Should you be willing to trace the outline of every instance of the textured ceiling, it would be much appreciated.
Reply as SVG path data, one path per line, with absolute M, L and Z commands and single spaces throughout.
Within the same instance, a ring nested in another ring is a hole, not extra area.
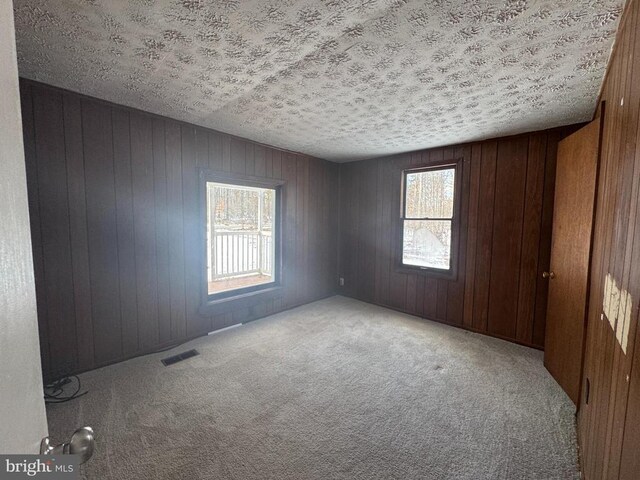
M 24 77 L 245 137 L 253 140 L 338 161 L 358 159 L 527 131 L 587 120 L 592 115 L 622 8 L 623 0 L 501 0 L 266 0 L 14 0 L 20 73 Z

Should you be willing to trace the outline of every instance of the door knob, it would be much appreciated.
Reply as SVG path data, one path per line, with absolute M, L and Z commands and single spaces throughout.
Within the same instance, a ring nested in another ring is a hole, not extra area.
M 544 279 L 550 278 L 548 279 L 553 279 L 555 278 L 555 274 L 553 271 L 549 272 L 544 271 L 542 275 Z
M 40 453 L 46 455 L 74 454 L 79 456 L 81 464 L 86 462 L 93 454 L 95 446 L 95 437 L 92 427 L 83 427 L 76 430 L 73 434 L 69 442 L 54 446 L 50 442 L 49 436 L 42 439 Z

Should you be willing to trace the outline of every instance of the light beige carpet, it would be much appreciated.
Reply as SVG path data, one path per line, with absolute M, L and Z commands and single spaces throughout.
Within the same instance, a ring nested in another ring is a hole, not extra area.
M 88 479 L 292 479 L 579 479 L 573 406 L 543 367 L 541 352 L 341 297 L 333 297 L 183 345 L 174 351 L 143 357 L 81 375 L 89 394 L 75 401 L 47 408 L 51 434 L 58 441 L 66 440 L 76 426 L 91 425 L 97 433 L 97 452 L 83 470 Z M 167 368 L 160 363 L 160 358 L 195 347 L 201 355 Z

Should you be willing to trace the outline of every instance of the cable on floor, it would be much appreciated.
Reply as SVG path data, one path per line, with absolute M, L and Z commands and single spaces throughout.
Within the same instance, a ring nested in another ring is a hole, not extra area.
M 81 392 L 81 382 L 78 376 L 73 375 L 61 378 L 48 384 L 44 388 L 44 395 L 45 403 L 48 404 L 64 403 L 81 397 L 87 394 L 88 390 Z M 76 383 L 76 387 L 74 392 L 70 394 L 65 394 L 65 386 L 72 383 Z

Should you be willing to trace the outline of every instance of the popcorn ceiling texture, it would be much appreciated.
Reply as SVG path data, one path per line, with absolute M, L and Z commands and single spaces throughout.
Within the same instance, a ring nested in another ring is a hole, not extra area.
M 564 125 L 591 119 L 623 5 L 623 0 L 498 0 L 257 0 L 14 0 L 20 73 L 24 77 L 269 144 L 337 161 L 359 159 Z

